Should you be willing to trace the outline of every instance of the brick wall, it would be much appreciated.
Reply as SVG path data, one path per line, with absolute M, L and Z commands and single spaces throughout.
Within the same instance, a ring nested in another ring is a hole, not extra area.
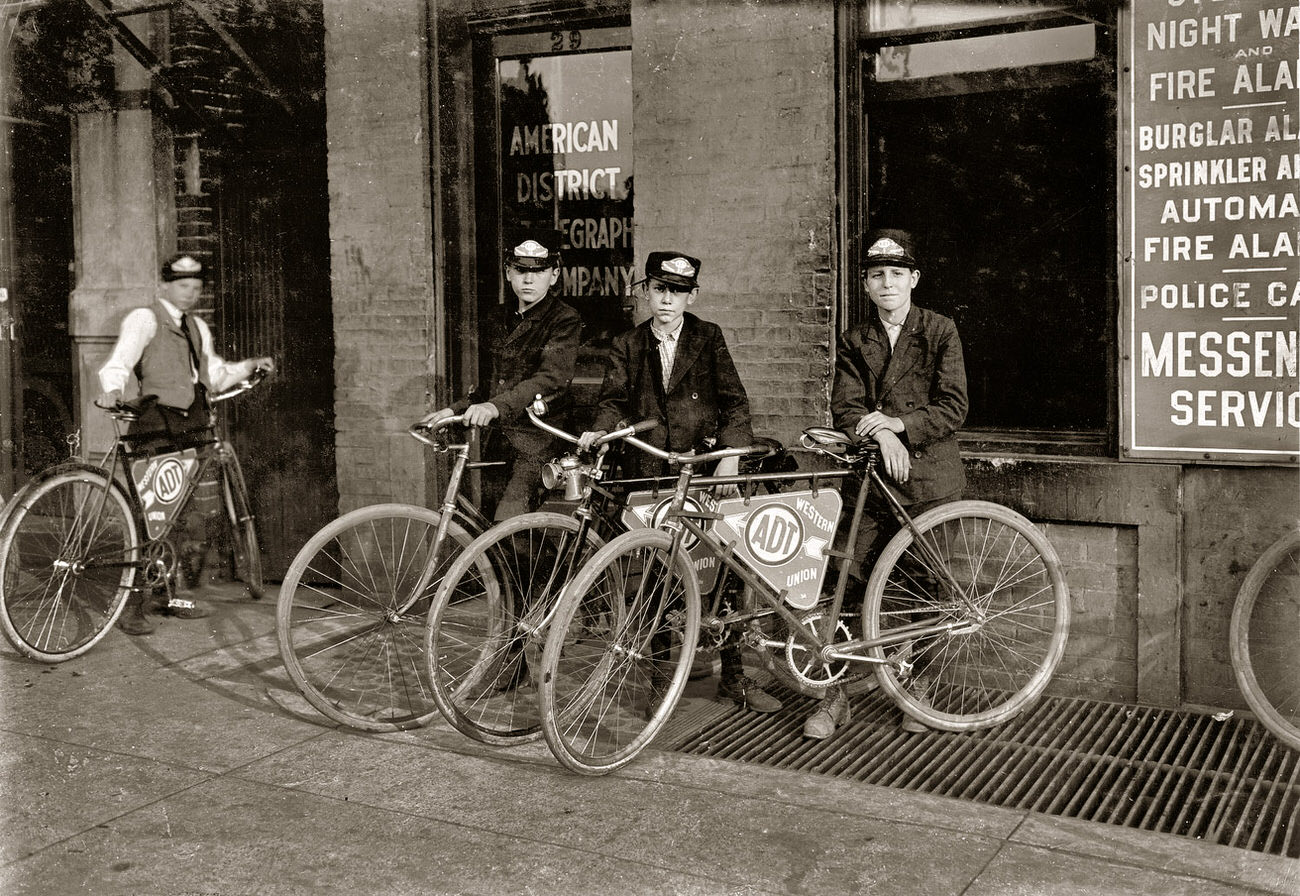
M 1137 527 L 1049 523 L 1040 525 L 1061 559 L 1070 593 L 1071 627 L 1065 653 L 1049 687 L 1049 693 L 1126 702 L 1134 701 L 1137 691 Z
M 1300 521 L 1300 478 L 1294 468 L 1188 467 L 1184 474 L 1185 542 L 1183 649 L 1185 660 L 1184 685 L 1187 702 L 1209 706 L 1244 707 L 1231 666 L 1229 647 L 1229 624 L 1236 595 L 1252 565 L 1274 540 Z M 1279 633 L 1290 644 L 1295 645 L 1294 632 Z
M 428 81 L 424 0 L 387 0 L 381 3 L 325 0 L 326 85 L 332 293 L 335 336 L 337 463 L 341 510 L 388 500 L 424 503 L 426 482 L 422 449 L 404 430 L 424 412 L 430 339 L 428 318 L 433 289 L 428 130 Z
M 751 400 L 756 434 L 793 443 L 802 427 L 827 421 L 832 309 L 835 300 L 833 271 L 834 177 L 834 6 L 828 3 L 664 0 L 632 3 L 636 189 L 636 253 L 640 264 L 649 250 L 678 248 L 702 259 L 700 298 L 692 310 L 722 326 Z

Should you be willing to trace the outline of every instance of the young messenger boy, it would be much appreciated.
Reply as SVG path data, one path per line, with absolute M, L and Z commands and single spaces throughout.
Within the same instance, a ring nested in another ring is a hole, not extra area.
M 678 251 L 651 251 L 644 266 L 651 318 L 614 339 L 592 429 L 579 438 L 582 450 L 622 422 L 658 418 L 663 424 L 640 438 L 664 450 L 687 453 L 712 438 L 715 448 L 748 446 L 753 440 L 748 399 L 719 327 L 686 311 L 698 299 L 700 260 Z M 745 675 L 739 645 L 731 641 L 722 646 L 718 697 L 762 713 L 776 712 L 782 704 Z M 668 472 L 663 462 L 630 448 L 624 455 L 623 474 L 630 477 L 659 476 Z M 736 475 L 739 464 L 738 457 L 720 461 L 714 475 Z M 662 695 L 657 690 L 667 684 L 651 679 L 652 697 L 647 712 L 653 711 Z
M 467 424 L 492 428 L 484 430 L 483 459 L 505 461 L 505 467 L 486 467 L 484 508 L 498 522 L 536 508 L 540 492 L 542 464 L 554 455 L 554 438 L 536 428 L 526 417 L 526 409 L 539 393 L 550 398 L 551 419 L 563 427 L 570 383 L 574 374 L 582 324 L 578 313 L 551 292 L 559 280 L 561 234 L 544 228 L 522 228 L 512 231 L 505 250 L 505 275 L 516 301 L 495 325 L 488 346 L 491 371 L 486 399 L 477 394 L 425 416 L 427 425 L 454 414 L 463 414 Z
M 134 375 L 138 388 L 136 398 L 148 395 L 157 397 L 127 429 L 136 449 L 175 449 L 207 445 L 211 421 L 208 391 L 219 392 L 247 378 L 256 370 L 274 372 L 275 362 L 268 356 L 231 362 L 217 355 L 209 325 L 193 312 L 200 301 L 208 272 L 200 260 L 184 252 L 170 256 L 161 266 L 160 283 L 152 304 L 131 310 L 123 320 L 112 353 L 97 373 L 102 392 L 96 401 L 105 408 L 120 404 Z M 163 611 L 182 620 L 208 617 L 210 611 L 197 601 L 196 590 L 200 590 L 211 516 L 192 500 L 178 528 L 180 564 L 173 600 Z M 151 634 L 157 627 L 147 614 L 145 595 L 140 591 L 131 596 L 117 626 L 129 635 Z
M 969 409 L 962 344 L 952 319 L 912 304 L 912 291 L 921 277 L 913 235 L 903 230 L 881 229 L 867 233 L 861 269 L 864 288 L 873 305 L 868 320 L 843 334 L 838 343 L 831 406 L 835 426 L 859 439 L 879 443 L 887 484 L 912 516 L 959 497 L 965 481 L 956 434 Z M 887 539 L 897 530 L 897 524 L 882 500 L 875 498 L 864 510 L 853 555 L 862 579 Z M 850 717 L 848 695 L 838 686 L 831 688 L 804 726 L 804 736 L 824 740 Z M 923 658 L 916 658 L 916 673 L 909 687 L 927 687 Z M 911 732 L 924 731 L 922 724 L 905 715 L 902 728 Z

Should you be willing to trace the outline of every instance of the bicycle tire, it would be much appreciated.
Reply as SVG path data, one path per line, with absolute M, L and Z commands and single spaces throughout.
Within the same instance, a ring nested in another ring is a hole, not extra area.
M 547 634 L 539 683 L 543 733 L 555 757 L 570 770 L 586 775 L 608 774 L 631 761 L 648 745 L 668 719 L 686 684 L 699 632 L 701 608 L 698 580 L 688 554 L 678 550 L 673 569 L 668 564 L 673 539 L 666 531 L 646 529 L 623 533 L 601 548 L 565 588 Z M 661 682 L 661 700 L 656 707 L 651 684 L 655 677 Z M 675 637 L 682 649 L 670 649 Z
M 382 504 L 355 509 L 326 525 L 303 546 L 288 568 L 277 602 L 276 629 L 281 658 L 290 679 L 307 701 L 325 716 L 348 727 L 379 733 L 420 727 L 437 714 L 422 654 L 428 607 L 443 574 L 457 554 L 473 540 L 456 519 L 448 522 L 447 540 L 431 560 L 430 556 L 441 513 L 416 505 Z M 418 585 L 428 562 L 435 563 L 432 578 L 406 614 L 396 613 Z
M 233 563 L 235 576 L 243 582 L 250 598 L 254 600 L 261 600 L 265 593 L 261 552 L 252 506 L 240 463 L 232 448 L 227 443 L 224 447 L 225 457 L 221 464 L 224 501 L 227 521 L 230 527 L 234 554 Z
M 876 670 L 881 686 L 905 712 L 934 729 L 962 731 L 1000 724 L 1029 706 L 1045 689 L 1063 653 L 1069 627 L 1069 593 L 1062 566 L 1049 541 L 1033 523 L 1012 509 L 991 502 L 964 500 L 942 505 L 918 516 L 914 523 L 924 542 L 946 567 L 937 571 L 919 547 L 910 528 L 904 527 L 887 543 L 869 578 L 863 610 L 867 638 L 878 637 L 897 622 L 966 620 L 967 625 L 943 634 L 909 641 L 915 675 L 902 677 L 893 666 L 881 665 Z M 969 597 L 969 608 L 952 594 L 954 585 Z M 884 659 L 887 648 L 875 648 L 871 655 Z M 946 580 L 952 585 L 936 587 Z
M 1238 685 L 1255 716 L 1278 740 L 1293 750 L 1300 751 L 1300 649 L 1295 646 L 1300 628 L 1300 532 L 1299 528 L 1285 534 L 1268 548 L 1251 567 L 1236 597 L 1231 617 L 1229 637 L 1231 660 Z
M 0 626 L 12 645 L 29 658 L 50 664 L 66 661 L 86 653 L 112 629 L 132 592 L 139 558 L 138 522 L 128 495 L 100 468 L 66 464 L 48 472 L 19 492 L 11 502 L 0 535 Z
M 604 542 L 588 527 L 584 549 L 574 552 L 582 526 L 575 517 L 553 512 L 533 512 L 510 518 L 480 535 L 452 563 L 430 606 L 425 653 L 434 701 L 446 719 L 460 732 L 481 742 L 502 745 L 532 740 L 541 736 L 540 715 L 533 673 L 538 669 L 546 625 L 557 604 L 562 587 Z

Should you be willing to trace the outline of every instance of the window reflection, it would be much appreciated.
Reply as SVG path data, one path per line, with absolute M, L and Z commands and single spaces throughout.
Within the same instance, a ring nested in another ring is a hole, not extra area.
M 1097 52 L 1094 26 L 1087 24 L 1022 32 L 1017 32 L 935 42 L 882 47 L 874 58 L 874 76 L 877 81 L 908 80 L 955 74 L 1088 60 Z
M 984 0 L 870 0 L 864 6 L 863 12 L 865 31 L 876 34 L 891 31 L 961 26 L 966 26 L 1065 10 L 1077 5 L 1069 2 L 1047 2 L 1043 0 L 1001 0 L 995 3 Z

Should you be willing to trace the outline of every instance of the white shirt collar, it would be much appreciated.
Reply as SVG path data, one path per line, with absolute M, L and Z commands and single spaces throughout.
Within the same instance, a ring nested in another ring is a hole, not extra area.
M 671 331 L 661 331 L 652 326 L 651 330 L 658 339 L 663 340 L 677 341 L 684 325 L 684 318 L 678 321 L 678 325 Z
M 171 315 L 172 321 L 175 325 L 179 326 L 183 314 L 180 309 L 165 298 L 159 298 L 159 301 L 165 309 Z

